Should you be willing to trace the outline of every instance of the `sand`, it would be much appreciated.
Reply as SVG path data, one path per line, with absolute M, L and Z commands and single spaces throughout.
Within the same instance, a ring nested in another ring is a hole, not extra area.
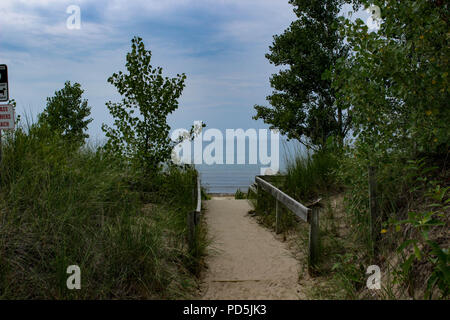
M 209 253 L 206 261 L 208 268 L 204 276 L 201 290 L 203 299 L 208 299 L 222 300 L 226 299 L 249 300 L 263 300 L 267 299 L 280 300 L 302 299 L 304 296 L 298 283 L 299 269 L 299 263 L 288 250 L 286 244 L 278 240 L 272 232 L 258 224 L 248 213 L 251 208 L 247 200 L 235 200 L 229 197 L 216 197 L 204 202 L 207 209 L 205 217 L 212 243 L 209 248 Z

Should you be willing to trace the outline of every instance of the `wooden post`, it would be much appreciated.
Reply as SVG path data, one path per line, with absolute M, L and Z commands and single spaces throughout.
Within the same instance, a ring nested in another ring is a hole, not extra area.
M 276 234 L 279 234 L 280 232 L 280 213 L 279 202 L 276 198 L 276 228 L 275 228 L 276 230 Z
M 377 185 L 376 172 L 376 168 L 370 165 L 368 174 L 369 186 L 369 194 L 370 222 L 370 226 L 371 238 L 373 246 L 373 250 L 375 251 L 375 245 L 379 231 L 380 227 L 379 226 L 378 207 L 377 202 Z
M 0 187 L 1 189 L 2 179 L 2 174 L 3 170 L 1 170 L 2 168 L 2 155 L 3 157 L 2 152 L 2 131 L 0 128 Z
M 260 199 L 261 201 L 261 188 L 259 184 L 260 183 L 255 184 L 257 185 L 256 202 L 256 211 L 260 210 L 261 203 Z
M 309 273 L 313 275 L 315 268 L 316 270 L 319 254 L 319 210 L 320 210 L 319 206 L 316 206 L 311 209 L 310 215 L 310 219 L 309 223 L 310 223 L 309 246 Z
M 193 187 L 193 201 L 195 208 L 197 205 L 198 192 L 197 189 L 197 176 L 195 175 L 193 179 L 194 184 Z M 197 224 L 198 216 L 197 218 L 197 213 L 195 210 L 193 213 L 194 217 L 193 216 L 194 225 L 194 229 Z
M 192 201 L 195 206 L 197 202 L 196 196 L 197 182 L 195 175 L 193 179 L 194 185 L 192 191 Z
M 194 225 L 197 226 L 199 224 L 200 220 L 200 216 L 198 212 L 196 210 L 194 213 Z
M 195 241 L 195 215 L 196 215 L 195 211 L 192 211 L 188 213 L 187 221 L 188 225 L 188 241 L 189 249 L 192 250 L 194 249 Z

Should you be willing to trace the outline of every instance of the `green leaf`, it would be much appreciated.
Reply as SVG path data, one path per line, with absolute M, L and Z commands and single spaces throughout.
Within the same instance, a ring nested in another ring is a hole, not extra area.
M 407 246 L 411 244 L 414 244 L 418 241 L 414 239 L 410 239 L 405 241 L 397 248 L 398 253 L 399 252 L 400 252 L 404 250 Z
M 421 260 L 422 255 L 421 252 L 416 243 L 414 243 L 414 251 L 415 255 L 418 260 Z

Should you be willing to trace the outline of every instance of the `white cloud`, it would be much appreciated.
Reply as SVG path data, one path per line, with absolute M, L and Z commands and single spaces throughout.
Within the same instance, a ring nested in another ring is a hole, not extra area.
M 129 49 L 130 37 L 135 34 L 142 35 L 153 55 L 152 64 L 163 66 L 165 74 L 171 76 L 184 71 L 188 77 L 181 103 L 181 110 L 171 118 L 176 122 L 188 125 L 195 119 L 199 119 L 232 123 L 238 121 L 251 123 L 252 107 L 254 103 L 264 103 L 264 99 L 269 91 L 268 78 L 274 69 L 264 58 L 273 35 L 282 32 L 289 25 L 293 18 L 292 8 L 286 0 L 100 0 L 71 0 L 67 1 L 53 0 L 0 0 L 0 62 L 10 65 L 11 96 L 17 100 L 20 111 L 41 112 L 45 105 L 45 98 L 62 87 L 66 80 L 80 82 L 93 108 L 92 136 L 99 135 L 101 122 L 110 122 L 104 103 L 109 100 L 119 100 L 115 89 L 105 81 L 113 72 L 124 70 L 125 56 Z M 82 19 L 81 30 L 70 30 L 66 28 L 66 7 L 72 4 L 80 5 Z M 184 25 L 195 32 L 196 28 L 206 28 L 205 36 L 196 42 L 182 41 Z M 159 25 L 176 26 L 167 36 L 165 30 L 151 29 L 149 25 L 156 29 Z M 238 109 L 241 114 L 238 120 L 235 115 Z M 205 54 L 210 49 L 214 54 Z

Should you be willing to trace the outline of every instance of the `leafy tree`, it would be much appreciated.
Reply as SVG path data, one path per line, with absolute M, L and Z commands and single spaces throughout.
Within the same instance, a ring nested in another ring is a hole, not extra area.
M 160 164 L 170 159 L 173 144 L 169 136 L 170 127 L 167 123 L 167 116 L 178 108 L 178 99 L 181 95 L 184 88 L 185 74 L 179 75 L 175 78 L 163 77 L 161 67 L 153 68 L 150 63 L 151 59 L 151 51 L 146 50 L 142 38 L 136 37 L 131 40 L 131 52 L 127 54 L 126 61 L 127 74 L 122 72 L 114 73 L 107 81 L 114 85 L 123 98 L 121 103 L 108 102 L 107 106 L 114 119 L 114 128 L 103 124 L 102 128 L 108 139 L 106 146 L 107 150 L 120 154 L 131 160 L 134 164 L 143 169 L 145 173 L 149 174 L 157 170 Z
M 274 41 L 266 58 L 276 66 L 288 66 L 271 77 L 270 82 L 274 90 L 273 95 L 266 97 L 272 107 L 255 105 L 257 113 L 254 119 L 262 119 L 280 132 L 307 145 L 324 146 L 330 136 L 345 137 L 350 127 L 350 118 L 343 113 L 340 105 L 336 103 L 335 91 L 332 87 L 330 79 L 322 78 L 323 74 L 333 66 L 339 58 L 346 56 L 348 51 L 339 32 L 338 15 L 344 1 L 340 0 L 290 0 L 289 2 L 295 7 L 294 11 L 298 18 L 282 35 L 274 36 Z
M 448 109 L 449 94 L 448 79 L 449 36 L 448 13 L 448 4 L 441 1 L 395 1 L 356 1 L 367 6 L 374 4 L 381 8 L 382 22 L 379 32 L 369 32 L 368 28 L 360 19 L 353 23 L 347 20 L 345 24 L 345 33 L 354 53 L 350 58 L 340 60 L 333 74 L 334 80 L 334 88 L 339 91 L 339 98 L 341 105 L 348 104 L 355 126 L 355 134 L 368 157 L 374 162 L 383 157 L 388 152 L 404 153 L 407 158 L 419 153 L 447 153 L 450 140 L 449 130 L 450 116 Z
M 432 268 L 427 281 L 426 296 L 432 294 L 435 287 L 440 288 L 443 298 L 448 295 L 449 271 L 447 251 L 439 246 L 442 233 L 445 237 L 448 203 L 448 173 L 446 169 L 450 142 L 449 84 L 448 79 L 450 49 L 449 45 L 448 2 L 432 0 L 400 1 L 396 0 L 374 1 L 355 1 L 356 4 L 377 5 L 381 10 L 381 23 L 378 32 L 371 32 L 360 18 L 354 22 L 343 18 L 343 33 L 352 49 L 353 54 L 347 58 L 339 60 L 331 73 L 339 104 L 349 106 L 348 112 L 352 117 L 355 141 L 349 147 L 352 157 L 343 160 L 347 164 L 341 171 L 346 180 L 352 204 L 347 207 L 348 212 L 355 217 L 368 222 L 367 197 L 367 165 L 377 166 L 378 194 L 378 205 L 383 218 L 390 217 L 387 225 L 407 239 L 397 250 L 401 252 L 400 267 L 396 272 L 414 296 L 414 287 L 408 283 L 414 261 L 427 259 Z M 433 237 L 428 238 L 428 231 L 433 230 Z M 404 232 L 400 233 L 402 225 L 406 225 Z M 407 212 L 409 220 L 401 216 Z
M 93 120 L 91 118 L 87 119 L 91 113 L 91 109 L 88 105 L 88 100 L 81 97 L 84 92 L 79 83 L 71 84 L 70 81 L 66 81 L 63 89 L 56 91 L 54 96 L 47 98 L 47 106 L 43 113 L 40 114 L 38 118 L 38 126 L 47 126 L 53 132 L 63 137 L 63 139 L 72 143 L 83 143 L 85 138 L 90 137 L 86 132 L 88 124 Z

